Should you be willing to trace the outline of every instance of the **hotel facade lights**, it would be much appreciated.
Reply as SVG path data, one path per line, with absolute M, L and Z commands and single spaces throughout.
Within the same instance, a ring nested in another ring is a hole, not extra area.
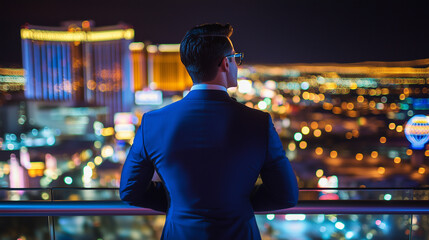
M 150 45 L 147 47 L 148 59 L 148 77 L 149 87 L 154 90 L 171 91 L 183 91 L 189 89 L 192 85 L 192 80 L 186 70 L 180 59 L 180 44 L 161 44 L 159 45 Z
M 23 62 L 26 81 L 25 95 L 27 99 L 45 102 L 66 102 L 72 105 L 97 106 L 106 106 L 108 110 L 108 116 L 107 123 L 113 123 L 113 113 L 130 111 L 133 104 L 133 83 L 131 79 L 131 60 L 129 46 L 134 37 L 134 30 L 127 25 L 119 25 L 104 27 L 93 27 L 93 22 L 84 21 L 82 22 L 67 22 L 61 27 L 48 27 L 25 25 L 21 30 Z
M 129 45 L 129 49 L 131 53 L 132 74 L 132 78 L 134 83 L 134 91 L 144 90 L 144 89 L 148 88 L 147 71 L 147 53 L 145 48 L 145 44 L 141 42 L 134 42 Z
M 0 68 L 0 94 L 3 92 L 13 92 L 25 90 L 24 89 L 25 80 L 24 75 L 24 70 L 22 69 L 10 68 Z

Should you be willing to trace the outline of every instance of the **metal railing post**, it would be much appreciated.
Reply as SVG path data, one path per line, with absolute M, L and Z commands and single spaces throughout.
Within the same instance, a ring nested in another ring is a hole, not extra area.
M 55 236 L 55 224 L 54 217 L 51 215 L 49 215 L 48 218 L 48 223 L 49 227 L 50 237 L 51 240 L 55 240 L 56 239 Z M 54 197 L 52 188 L 49 189 L 50 193 L 50 197 L 52 203 L 54 201 Z
M 410 213 L 410 217 L 409 232 L 409 240 L 412 240 L 413 228 L 413 218 L 414 214 L 412 213 Z M 410 195 L 412 196 L 408 197 L 412 200 L 416 200 L 414 198 L 414 190 L 412 189 L 410 191 L 411 193 Z

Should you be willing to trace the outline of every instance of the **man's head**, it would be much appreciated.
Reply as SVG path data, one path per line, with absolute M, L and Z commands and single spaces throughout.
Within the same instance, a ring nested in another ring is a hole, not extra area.
M 229 38 L 233 32 L 232 26 L 228 24 L 223 25 L 221 24 L 203 24 L 195 27 L 188 31 L 182 41 L 180 47 L 180 54 L 182 63 L 184 64 L 194 83 L 194 84 L 211 81 L 217 76 L 220 67 L 221 68 L 225 69 L 224 61 L 227 61 L 225 57 L 235 52 L 232 43 Z M 234 64 L 230 62 L 225 64 L 228 68 L 233 67 L 228 64 Z

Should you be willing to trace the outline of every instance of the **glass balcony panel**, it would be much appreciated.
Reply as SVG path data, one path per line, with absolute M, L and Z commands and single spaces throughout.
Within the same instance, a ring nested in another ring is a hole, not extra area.
M 15 240 L 19 239 L 24 240 L 45 240 L 50 239 L 50 231 L 48 217 L 8 217 L 0 216 L 0 240 Z M 39 201 L 43 200 L 48 201 L 51 199 L 50 189 L 21 189 L 17 190 L 4 188 L 0 190 L 0 201 Z
M 0 188 L 0 201 L 30 201 L 35 200 L 39 201 L 42 200 L 47 200 L 47 201 L 51 200 L 51 194 L 50 189 L 21 189 L 17 190 L 13 189 L 2 188 L 1 190 Z
M 131 239 L 160 239 L 165 218 L 164 214 L 150 216 L 68 216 L 54 217 L 55 225 L 55 232 L 56 240 L 67 239 L 74 239 L 78 240 L 83 239 Z M 120 200 L 118 189 L 59 189 L 53 189 L 53 196 L 55 200 L 90 201 L 116 200 Z
M 429 216 L 425 215 L 389 214 L 382 215 L 368 214 L 257 214 L 256 218 L 263 239 L 379 239 L 427 239 L 429 222 Z M 55 239 L 159 239 L 161 234 L 165 219 L 165 215 L 149 215 L 147 216 L 66 216 L 52 217 L 55 228 Z M 408 189 L 303 189 L 300 193 L 300 200 L 377 200 L 381 201 L 402 200 L 427 200 L 429 191 L 425 189 L 420 190 Z M 36 200 L 59 201 L 63 200 L 86 201 L 119 200 L 118 189 L 102 189 L 57 188 L 53 189 L 40 189 L 22 190 L 4 189 L 0 190 L 1 201 L 19 201 Z M 49 230 L 48 217 L 0 217 L 1 226 L 10 226 L 11 230 L 0 229 L 0 239 L 25 239 L 49 239 Z
M 429 235 L 429 216 L 427 215 L 413 215 L 412 218 L 412 239 L 415 240 L 427 240 Z
M 335 215 L 313 214 L 309 215 L 301 214 L 269 214 L 265 215 L 257 215 L 256 218 L 263 239 L 300 239 L 304 240 L 319 239 L 403 239 L 410 239 L 410 222 L 411 216 L 407 215 Z M 166 217 L 162 215 L 155 215 L 153 216 L 120 216 L 56 217 L 56 239 L 159 239 L 161 235 L 163 226 Z M 413 231 L 413 239 L 421 239 Z
M 327 188 L 322 190 L 320 189 L 300 189 L 299 200 L 384 200 L 388 201 L 393 200 L 413 200 L 413 189 L 329 189 Z M 428 197 L 429 195 L 429 191 L 425 190 Z
M 415 240 L 424 240 L 428 239 L 429 233 L 429 216 L 427 215 L 412 215 L 412 239 Z M 429 199 L 429 189 L 416 189 L 414 190 L 413 191 L 413 199 L 416 200 L 428 201 Z
M 19 239 L 24 240 L 49 240 L 50 238 L 49 226 L 48 221 L 48 217 L 0 217 L 0 240 L 15 240 Z
M 257 215 L 256 218 L 261 235 L 267 239 L 299 239 L 303 240 L 322 239 L 369 239 L 389 239 L 408 240 L 410 233 L 410 215 L 364 215 L 358 214 L 344 215 L 328 214 L 330 215 L 318 214 L 268 214 L 266 215 Z
M 92 201 L 113 200 L 120 200 L 119 194 L 119 190 L 115 188 L 90 188 L 86 189 L 80 188 L 55 188 L 52 190 L 53 194 L 53 199 L 56 200 L 82 201 Z
M 156 240 L 160 239 L 165 219 L 165 215 L 149 215 L 147 216 L 93 216 L 55 217 L 56 228 L 55 233 L 55 239 L 58 240 L 86 240 L 84 239 L 96 240 L 100 239 L 107 240 L 128 239 L 126 240 L 140 240 L 144 239 L 151 240 Z
M 429 189 L 414 189 L 413 192 L 413 199 L 416 200 L 429 200 Z
M 377 239 L 410 239 L 411 220 L 411 215 L 374 215 L 352 214 L 348 215 L 326 214 L 268 214 L 266 215 L 257 215 L 256 218 L 262 235 L 276 239 Z M 308 189 L 302 189 L 300 192 L 300 200 L 379 200 L 383 201 L 398 200 L 413 200 L 413 189 Z

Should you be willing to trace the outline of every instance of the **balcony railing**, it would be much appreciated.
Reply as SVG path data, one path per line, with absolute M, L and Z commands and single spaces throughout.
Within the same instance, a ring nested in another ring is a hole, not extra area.
M 300 200 L 297 206 L 293 208 L 267 212 L 256 212 L 258 224 L 262 234 L 280 235 L 284 232 L 288 232 L 288 225 L 309 227 L 300 229 L 304 232 L 311 232 L 302 235 L 314 234 L 309 226 L 315 227 L 320 233 L 320 239 L 426 239 L 429 232 L 429 189 L 366 189 L 343 188 L 339 189 L 302 189 L 300 193 Z M 119 200 L 117 189 L 109 189 L 51 188 L 49 189 L 0 189 L 0 221 L 10 219 L 18 222 L 28 218 L 45 217 L 47 225 L 43 233 L 51 239 L 71 239 L 64 236 L 63 231 L 69 234 L 71 230 L 63 230 L 68 227 L 64 221 L 72 219 L 76 216 L 93 216 L 88 222 L 88 227 L 92 229 L 107 229 L 109 226 L 100 226 L 101 220 L 94 220 L 94 216 L 101 219 L 106 215 L 106 219 L 112 216 L 134 216 L 140 219 L 133 222 L 143 221 L 144 216 L 155 216 L 163 221 L 163 213 L 147 209 L 127 205 Z M 317 200 L 325 195 L 336 196 L 333 200 Z M 156 233 L 146 239 L 156 239 L 160 237 Z M 0 239 L 19 239 L 19 236 L 9 236 L 15 238 L 2 238 L 0 233 Z M 146 223 L 153 228 L 154 233 L 157 228 L 151 223 Z M 123 231 L 118 226 L 114 228 L 119 232 Z M 126 237 L 122 239 L 134 239 L 131 237 Z M 106 239 L 102 237 L 95 239 Z M 329 235 L 324 234 L 329 231 Z M 280 240 L 282 236 L 277 236 Z
M 2 201 L 0 204 L 0 216 L 107 216 L 111 215 L 122 216 L 145 215 L 163 215 L 164 213 L 144 208 L 134 207 L 120 201 Z M 392 200 L 390 201 L 380 200 L 300 200 L 298 205 L 292 208 L 266 212 L 256 212 L 256 214 L 425 214 L 429 214 L 429 201 L 421 200 Z

